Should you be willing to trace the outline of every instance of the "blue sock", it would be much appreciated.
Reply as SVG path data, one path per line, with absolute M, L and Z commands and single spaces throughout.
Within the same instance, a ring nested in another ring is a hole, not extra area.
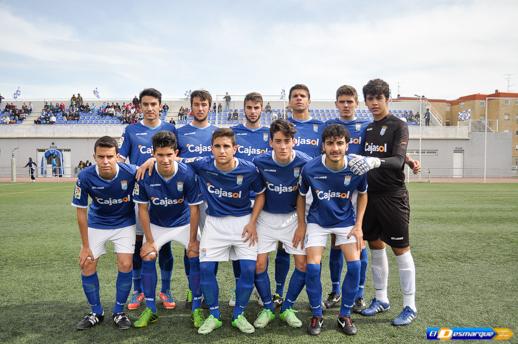
M 123 272 L 119 271 L 117 276 L 116 283 L 116 301 L 112 311 L 115 313 L 119 313 L 123 311 L 123 308 L 127 300 L 129 294 L 131 290 L 132 282 L 132 272 Z
M 278 248 L 276 255 L 275 262 L 275 272 L 276 290 L 276 294 L 283 295 L 284 288 L 287 277 L 290 267 L 290 257 L 288 253 L 282 248 Z
M 189 287 L 193 294 L 192 311 L 196 309 L 201 307 L 202 294 L 201 290 L 200 281 L 200 266 L 199 257 L 195 257 L 193 258 L 189 258 L 190 269 L 190 273 L 188 277 L 189 283 Z
M 202 292 L 205 298 L 205 303 L 209 306 L 210 314 L 219 319 L 221 315 L 219 308 L 219 303 L 218 299 L 219 295 L 219 289 L 217 281 L 215 274 L 215 270 L 216 262 L 200 262 L 200 283 Z
M 361 252 L 360 258 L 361 264 L 360 273 L 359 284 L 359 288 L 357 293 L 355 299 L 362 298 L 364 297 L 364 289 L 366 278 L 366 272 L 368 264 L 368 255 L 367 248 L 363 248 Z
M 97 272 L 93 274 L 88 276 L 81 275 L 83 290 L 87 299 L 87 300 L 90 305 L 92 312 L 100 315 L 103 314 L 103 308 L 101 304 L 100 297 L 100 293 L 99 282 Z
M 263 308 L 270 309 L 273 313 L 274 309 L 272 299 L 271 289 L 270 285 L 270 281 L 267 268 L 262 272 L 255 275 L 255 285 L 258 292 L 264 305 Z
M 304 287 L 305 284 L 306 272 L 302 272 L 296 268 L 295 269 L 290 279 L 290 280 L 286 296 L 281 308 L 281 312 L 283 312 L 287 309 L 292 307 L 298 297 L 298 296 Z
M 340 295 L 340 287 L 341 275 L 343 267 L 344 260 L 342 252 L 340 248 L 336 249 L 333 246 L 330 251 L 330 257 L 329 262 L 330 274 L 332 285 L 332 292 Z
M 340 316 L 350 316 L 352 307 L 354 303 L 356 294 L 357 294 L 360 275 L 361 264 L 360 260 L 353 261 L 347 262 L 347 271 L 343 282 L 342 291 L 342 299 L 340 311 Z
M 159 264 L 161 272 L 161 292 L 166 292 L 170 290 L 171 276 L 172 276 L 174 259 L 173 258 L 171 247 L 171 243 L 170 242 L 161 247 L 159 251 Z
M 185 275 L 186 275 L 188 279 L 188 277 L 190 273 L 190 263 L 189 259 L 187 255 L 187 251 L 185 249 L 184 251 L 184 255 L 183 259 L 184 263 L 184 267 Z
M 233 315 L 232 320 L 236 319 L 239 315 L 243 313 L 249 301 L 250 296 L 253 290 L 254 283 L 256 260 L 239 260 L 240 264 L 241 273 L 236 287 L 236 304 L 233 311 Z
M 306 289 L 313 316 L 322 317 L 322 310 L 321 306 L 322 296 L 322 286 L 320 278 L 320 274 L 321 268 L 320 264 L 307 264 L 306 281 Z
M 136 240 L 135 245 L 135 250 L 133 256 L 133 268 L 132 272 L 133 286 L 134 291 L 140 293 L 143 291 L 141 279 L 141 275 L 142 259 L 140 255 L 140 251 L 142 246 L 142 240 Z
M 241 272 L 240 264 L 239 260 L 234 260 L 236 261 L 232 261 L 232 264 L 235 281 L 236 285 L 237 285 Z
M 150 261 L 143 261 L 142 276 L 142 282 L 144 291 L 146 307 L 150 308 L 155 314 L 157 311 L 155 297 L 157 281 L 156 260 Z

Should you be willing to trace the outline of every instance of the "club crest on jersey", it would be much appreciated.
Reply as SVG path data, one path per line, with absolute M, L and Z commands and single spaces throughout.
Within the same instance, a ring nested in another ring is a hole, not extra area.
M 128 186 L 128 184 L 127 180 L 122 180 L 121 182 L 121 186 L 122 190 L 127 190 Z
M 355 125 L 355 129 L 357 132 L 360 131 L 361 127 L 361 124 L 360 123 L 356 123 Z
M 118 148 L 120 149 L 122 146 L 124 142 L 124 136 L 121 136 L 118 141 Z
M 344 185 L 347 186 L 350 184 L 351 180 L 352 177 L 350 175 L 346 175 L 344 178 Z
M 178 181 L 177 184 L 177 189 L 179 192 L 183 192 L 183 188 L 184 184 L 182 181 Z
M 242 185 L 243 181 L 243 175 L 239 175 L 236 177 L 236 181 L 237 185 Z
M 319 127 L 318 124 L 313 124 L 313 130 L 314 132 L 318 132 Z
M 138 196 L 139 194 L 139 184 L 137 183 L 135 183 L 134 190 L 133 189 L 133 194 L 134 196 Z
M 300 167 L 295 167 L 293 171 L 294 173 L 294 177 L 297 178 L 300 176 Z
M 385 134 L 387 127 L 388 126 L 382 126 L 381 130 L 380 131 L 380 136 L 383 136 Z
M 267 133 L 263 133 L 263 141 L 267 142 L 268 140 L 268 138 L 269 134 Z

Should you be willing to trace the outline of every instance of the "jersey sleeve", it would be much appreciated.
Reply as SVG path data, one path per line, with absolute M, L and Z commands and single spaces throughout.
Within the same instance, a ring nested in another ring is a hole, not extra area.
M 365 175 L 360 176 L 360 183 L 358 184 L 357 191 L 360 193 L 366 193 L 368 188 L 367 175 L 368 174 L 363 174 Z
M 255 167 L 255 171 L 254 176 L 253 174 L 254 179 L 251 186 L 251 190 L 255 192 L 257 194 L 263 193 L 265 190 L 263 179 L 257 168 L 258 167 Z
M 121 141 L 119 147 L 119 154 L 121 158 L 127 159 L 129 156 L 131 149 L 131 144 L 130 137 L 128 131 L 128 126 L 127 126 L 124 131 L 123 136 L 122 134 Z
M 185 197 L 188 205 L 194 205 L 201 204 L 203 201 L 199 184 L 198 180 L 196 176 L 192 170 L 188 168 L 189 177 L 187 178 L 185 188 Z
M 149 201 L 147 193 L 145 187 L 144 182 L 143 180 L 135 183 L 134 189 L 133 192 L 133 201 L 136 203 L 148 203 Z
M 305 168 L 303 168 L 301 174 L 299 181 L 299 191 L 300 195 L 305 196 L 309 190 L 310 184 L 309 186 L 309 181 L 306 173 L 305 172 Z
M 81 175 L 77 180 L 75 185 L 74 192 L 72 200 L 72 206 L 80 208 L 87 208 L 88 206 L 88 193 L 87 186 L 86 184 L 81 182 Z

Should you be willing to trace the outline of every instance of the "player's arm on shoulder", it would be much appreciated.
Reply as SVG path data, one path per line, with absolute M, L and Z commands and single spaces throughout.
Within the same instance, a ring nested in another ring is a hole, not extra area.
M 138 167 L 136 174 L 136 180 L 138 181 L 142 180 L 145 177 L 146 171 L 150 177 L 151 176 L 153 171 L 156 160 L 154 157 L 150 157 L 152 158 L 147 159 L 142 165 Z
M 130 152 L 131 148 L 131 143 L 130 136 L 128 132 L 126 127 L 121 137 L 119 142 L 119 146 L 118 161 L 121 162 L 125 162 Z

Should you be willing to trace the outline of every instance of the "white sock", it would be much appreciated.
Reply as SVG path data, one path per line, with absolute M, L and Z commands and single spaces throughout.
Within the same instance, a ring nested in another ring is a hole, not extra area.
M 410 251 L 409 251 L 399 256 L 395 256 L 398 264 L 400 281 L 400 285 L 403 296 L 403 308 L 407 306 L 411 308 L 415 311 L 417 311 L 415 303 L 415 267 L 414 263 L 413 258 Z
M 389 303 L 387 291 L 388 279 L 389 272 L 388 261 L 385 249 L 377 250 L 371 248 L 371 269 L 373 277 L 373 283 L 375 290 L 375 298 L 380 301 L 385 303 Z

